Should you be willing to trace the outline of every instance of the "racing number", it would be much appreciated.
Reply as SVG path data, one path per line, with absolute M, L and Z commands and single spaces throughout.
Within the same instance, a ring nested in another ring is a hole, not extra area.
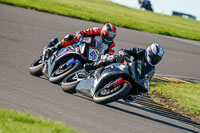
M 90 49 L 89 54 L 89 60 L 96 61 L 97 61 L 98 57 L 98 55 L 96 51 L 94 50 L 96 49 Z
M 91 56 L 94 61 L 97 57 L 96 53 L 93 51 L 90 53 L 90 57 Z

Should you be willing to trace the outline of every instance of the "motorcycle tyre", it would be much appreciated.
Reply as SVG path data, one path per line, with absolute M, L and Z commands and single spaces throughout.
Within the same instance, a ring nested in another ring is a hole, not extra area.
M 131 89 L 131 85 L 127 83 L 124 83 L 122 88 L 116 92 L 110 95 L 103 97 L 98 97 L 96 94 L 97 92 L 94 94 L 93 99 L 94 102 L 100 104 L 104 104 L 112 102 L 122 98 L 126 96 L 130 93 Z
M 74 66 L 68 71 L 67 71 L 64 73 L 58 76 L 54 77 L 53 75 L 56 71 L 49 77 L 49 81 L 53 83 L 57 84 L 61 82 L 62 82 L 63 78 L 64 78 L 68 75 L 72 73 L 81 69 L 82 67 L 82 65 L 80 63 L 76 62 Z
M 39 62 L 41 59 L 42 58 L 37 58 L 31 65 L 30 63 L 29 70 L 30 74 L 35 76 L 39 76 L 38 77 L 44 74 L 42 72 L 43 64 L 44 63 L 39 64 Z
M 79 72 L 84 71 L 84 69 L 82 69 L 78 71 L 71 74 L 65 78 L 63 80 L 61 84 L 61 87 L 63 91 L 71 94 L 76 93 L 76 87 L 80 81 L 75 81 L 68 83 L 70 82 L 67 82 L 68 79 L 75 74 Z

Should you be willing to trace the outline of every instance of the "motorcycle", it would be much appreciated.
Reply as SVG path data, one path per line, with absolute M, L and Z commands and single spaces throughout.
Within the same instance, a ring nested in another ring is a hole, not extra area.
M 58 51 L 56 51 L 46 60 L 45 61 L 43 56 L 42 56 L 34 61 L 29 67 L 29 71 L 32 75 L 36 76 L 40 76 L 44 75 L 48 78 L 50 82 L 55 83 L 60 83 L 64 77 L 70 74 L 71 73 L 81 69 L 85 63 L 90 63 L 98 60 L 104 51 L 102 46 L 101 45 L 97 45 L 98 42 L 93 41 L 93 43 L 88 43 L 84 41 L 81 41 L 79 42 L 64 48 Z M 95 45 L 99 47 L 94 47 Z
M 140 60 L 136 61 L 129 60 L 128 62 L 122 63 L 114 63 L 105 67 L 98 68 L 97 70 L 93 71 L 86 71 L 83 69 L 80 70 L 71 74 L 65 78 L 62 82 L 61 86 L 63 90 L 64 91 L 70 93 L 81 93 L 81 94 L 86 96 L 92 98 L 95 103 L 104 104 L 112 102 L 122 98 L 122 99 L 126 99 L 127 97 L 134 96 L 148 92 L 149 88 L 149 81 L 155 72 L 155 67 L 149 65 L 143 61 Z

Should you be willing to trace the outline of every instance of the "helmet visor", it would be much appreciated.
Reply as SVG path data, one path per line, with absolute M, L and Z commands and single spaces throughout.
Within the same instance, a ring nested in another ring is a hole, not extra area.
M 154 54 L 150 55 L 149 56 L 151 60 L 151 64 L 154 65 L 158 64 L 160 62 L 161 58 L 160 56 L 156 55 L 152 55 Z
M 103 33 L 102 38 L 105 42 L 112 42 L 115 36 L 110 36 L 105 33 Z

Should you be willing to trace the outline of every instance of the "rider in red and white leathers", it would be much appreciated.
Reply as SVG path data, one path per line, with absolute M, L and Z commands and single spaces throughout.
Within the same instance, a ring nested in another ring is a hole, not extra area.
M 76 35 L 67 35 L 60 41 L 59 42 L 58 38 L 53 38 L 49 43 L 44 49 L 43 53 L 44 57 L 48 59 L 54 51 L 59 50 L 64 47 L 66 47 L 73 44 L 78 42 L 85 37 L 91 37 L 91 40 L 95 40 L 97 42 L 95 47 L 99 47 L 96 45 L 102 45 L 103 49 L 104 49 L 103 53 L 104 55 L 107 54 L 112 55 L 115 53 L 116 49 L 115 43 L 114 43 L 113 39 L 115 38 L 116 34 L 116 28 L 113 24 L 109 23 L 106 23 L 103 27 L 102 29 L 98 27 L 95 27 L 80 31 L 77 32 Z

